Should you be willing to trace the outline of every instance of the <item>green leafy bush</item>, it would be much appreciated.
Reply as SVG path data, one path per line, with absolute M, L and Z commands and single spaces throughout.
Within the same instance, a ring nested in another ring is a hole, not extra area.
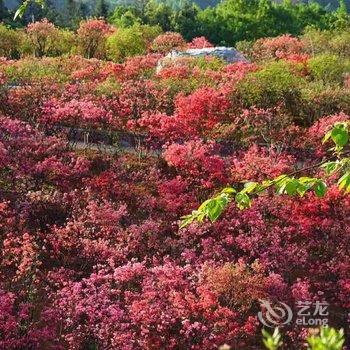
M 332 54 L 321 54 L 310 59 L 309 64 L 310 74 L 314 79 L 321 80 L 326 83 L 334 82 L 335 83 L 339 83 L 343 82 L 346 73 L 350 72 L 350 64 L 349 60 L 345 60 L 336 55 Z
M 244 104 L 248 106 L 254 105 L 264 107 L 273 107 L 282 101 L 288 108 L 293 108 L 297 105 L 300 98 L 300 94 L 301 88 L 305 82 L 303 78 L 294 74 L 290 69 L 288 63 L 282 61 L 278 62 L 270 62 L 265 65 L 263 69 L 249 74 L 238 84 L 238 91 Z
M 280 333 L 278 328 L 275 328 L 273 334 L 271 334 L 267 331 L 264 329 L 262 330 L 263 338 L 263 343 L 268 350 L 277 350 L 282 344 L 282 337 Z
M 304 45 L 306 51 L 313 56 L 326 53 L 333 54 L 343 57 L 349 57 L 350 53 L 350 29 L 338 30 L 321 30 L 313 28 L 308 28 L 305 32 L 301 38 Z
M 310 125 L 323 116 L 341 112 L 350 113 L 350 90 L 341 86 L 332 84 L 328 84 L 321 81 L 311 81 L 302 90 L 302 98 L 304 102 L 304 106 L 300 113 L 306 125 Z
M 19 32 L 8 28 L 3 24 L 0 23 L 0 57 L 14 58 L 18 58 L 19 54 L 19 49 L 21 38 Z
M 160 28 L 156 26 L 152 26 L 136 24 L 132 26 L 127 28 L 120 28 L 113 34 L 109 37 L 107 41 L 108 53 L 108 58 L 116 62 L 119 62 L 130 56 L 140 55 L 145 54 L 148 48 L 150 43 L 154 38 L 158 36 L 160 32 Z

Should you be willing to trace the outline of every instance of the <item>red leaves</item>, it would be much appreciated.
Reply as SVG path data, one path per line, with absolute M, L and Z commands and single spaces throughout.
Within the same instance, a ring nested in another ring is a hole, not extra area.
M 239 157 L 232 159 L 232 166 L 231 170 L 232 176 L 231 178 L 233 182 L 254 181 L 260 182 L 265 180 L 274 178 L 282 174 L 290 172 L 295 161 L 294 157 L 287 154 L 279 153 L 272 149 L 269 150 L 253 145 Z

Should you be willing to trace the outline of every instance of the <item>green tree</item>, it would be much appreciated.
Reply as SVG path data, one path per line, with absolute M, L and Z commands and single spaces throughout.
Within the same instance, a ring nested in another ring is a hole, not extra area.
M 350 16 L 349 16 L 345 0 L 339 0 L 339 6 L 337 10 L 333 13 L 332 23 L 332 27 L 336 29 L 343 29 L 347 28 L 350 22 Z
M 65 0 L 63 14 L 62 13 L 61 25 L 69 28 L 75 29 L 78 27 L 79 23 L 83 16 L 82 10 L 81 3 L 79 3 L 74 0 Z
M 172 31 L 172 24 L 171 19 L 173 15 L 173 10 L 171 6 L 165 3 L 159 3 L 155 0 L 150 0 L 147 4 L 144 11 L 145 19 L 145 23 L 152 25 L 158 25 L 165 31 Z
M 177 32 L 181 33 L 183 37 L 187 40 L 191 40 L 193 37 L 197 36 L 199 32 L 198 25 L 197 17 L 200 10 L 198 6 L 194 4 L 187 1 L 184 1 L 181 5 L 178 10 L 173 11 L 171 19 L 171 30 Z
M 5 8 L 4 0 L 0 0 L 0 22 L 4 22 L 8 20 L 9 18 L 9 13 L 6 7 Z
M 144 25 L 136 24 L 134 26 L 127 28 L 120 28 L 112 35 L 107 39 L 108 54 L 108 58 L 116 62 L 122 62 L 126 58 L 132 56 L 145 54 L 149 45 L 154 38 L 159 35 L 160 31 L 160 27 Z
M 110 16 L 108 21 L 118 27 L 124 27 L 122 28 L 130 27 L 137 23 L 141 24 L 143 21 L 142 14 L 136 7 L 132 6 L 118 5 Z
M 107 4 L 105 0 L 97 0 L 96 3 L 94 11 L 94 15 L 97 17 L 100 17 L 107 18 L 109 13 L 109 9 Z

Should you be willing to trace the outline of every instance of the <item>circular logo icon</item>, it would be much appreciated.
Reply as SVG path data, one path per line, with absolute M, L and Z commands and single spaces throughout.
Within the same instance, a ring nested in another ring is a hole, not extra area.
M 273 305 L 268 301 L 260 298 L 261 307 L 265 310 L 258 313 L 258 317 L 261 323 L 265 326 L 271 328 L 288 324 L 290 323 L 293 317 L 293 313 L 291 308 L 286 304 L 282 302 L 278 302 L 277 304 Z

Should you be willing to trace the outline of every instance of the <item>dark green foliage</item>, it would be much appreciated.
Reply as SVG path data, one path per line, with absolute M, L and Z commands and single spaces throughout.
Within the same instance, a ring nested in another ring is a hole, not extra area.
M 83 12 L 87 12 L 87 10 L 85 6 L 82 2 L 78 2 L 74 0 L 65 0 L 65 3 L 64 10 L 61 17 L 60 22 L 59 24 L 62 26 L 74 29 L 78 27 L 80 21 L 85 17 L 85 13 Z
M 321 29 L 344 27 L 348 23 L 348 16 L 345 3 L 343 1 L 335 12 L 331 12 L 316 2 L 296 2 L 289 0 L 278 2 L 271 0 L 224 0 L 206 8 L 202 2 L 198 5 L 191 1 L 169 1 L 147 0 L 142 6 L 138 3 L 126 6 L 117 6 L 111 18 L 112 23 L 124 23 L 125 12 L 129 11 L 137 18 L 138 22 L 151 25 L 158 25 L 165 31 L 178 31 L 188 40 L 196 36 L 205 36 L 212 42 L 216 44 L 231 45 L 243 40 L 255 40 L 262 37 L 275 36 L 286 33 L 297 35 L 301 34 L 308 25 Z
M 107 2 L 104 0 L 97 0 L 96 3 L 94 11 L 94 15 L 99 18 L 100 17 L 107 18 L 109 12 L 109 8 Z
M 0 22 L 1 22 L 5 21 L 9 19 L 9 13 L 6 7 L 5 6 L 4 1 L 2 0 L 0 0 Z
M 24 23 L 46 17 L 60 26 L 76 28 L 81 19 L 91 15 L 97 17 L 108 17 L 109 8 L 115 8 L 110 18 L 110 22 L 121 27 L 129 27 L 137 23 L 154 26 L 159 25 L 163 31 L 175 31 L 180 33 L 185 39 L 190 40 L 196 36 L 205 36 L 213 43 L 231 46 L 242 40 L 255 40 L 259 38 L 284 34 L 300 35 L 309 26 L 320 29 L 344 28 L 348 26 L 350 22 L 348 12 L 348 1 L 340 0 L 337 6 L 333 3 L 320 3 L 312 1 L 299 1 L 285 0 L 281 1 L 269 0 L 224 0 L 220 1 L 210 0 L 202 1 L 182 0 L 178 1 L 170 0 L 118 0 L 114 2 L 110 0 L 98 0 L 94 2 L 84 2 L 72 0 L 60 0 L 63 4 L 60 9 L 61 16 L 51 14 L 34 3 L 46 0 L 27 0 L 31 5 L 26 7 Z M 51 9 L 58 8 L 58 0 L 53 0 L 53 6 L 44 6 Z

